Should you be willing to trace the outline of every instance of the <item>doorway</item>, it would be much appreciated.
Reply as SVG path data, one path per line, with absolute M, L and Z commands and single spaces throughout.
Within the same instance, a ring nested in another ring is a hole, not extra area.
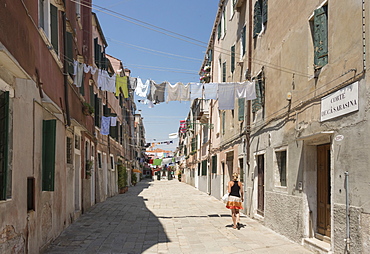
M 264 193 L 265 195 L 264 186 L 264 155 L 258 155 L 257 157 L 257 161 L 258 179 L 258 189 L 257 208 L 257 214 L 264 216 Z
M 316 236 L 319 238 L 331 236 L 331 194 L 330 192 L 331 186 L 330 167 L 331 169 L 330 160 L 330 144 L 326 144 L 317 146 L 317 233 L 320 234 Z

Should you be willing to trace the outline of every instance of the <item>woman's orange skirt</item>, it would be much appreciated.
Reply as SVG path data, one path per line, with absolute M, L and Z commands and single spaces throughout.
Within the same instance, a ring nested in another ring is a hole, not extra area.
M 226 208 L 231 209 L 243 209 L 242 202 L 241 198 L 239 197 L 233 196 L 229 196 L 226 206 Z

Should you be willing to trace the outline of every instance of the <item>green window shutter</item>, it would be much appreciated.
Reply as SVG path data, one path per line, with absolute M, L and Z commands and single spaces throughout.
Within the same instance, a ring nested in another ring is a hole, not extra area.
M 262 0 L 262 24 L 265 24 L 267 22 L 268 16 L 268 0 Z
M 100 97 L 99 99 L 97 94 L 94 95 L 95 101 L 94 115 L 95 117 L 95 126 L 96 126 L 100 127 L 101 121 L 101 107 L 102 101 Z
M 206 176 L 207 174 L 207 160 L 203 160 L 202 163 L 202 176 Z
M 244 57 L 246 50 L 246 26 L 244 26 L 242 32 L 241 38 L 242 42 L 241 40 L 242 50 L 242 54 Z
M 221 22 L 219 22 L 217 29 L 218 29 L 217 31 L 218 37 L 218 41 L 221 37 Z
M 226 82 L 226 63 L 225 61 L 222 65 L 222 82 Z
M 73 57 L 73 37 L 72 33 L 66 32 L 67 42 L 66 49 L 67 47 L 67 53 L 65 57 L 67 57 L 67 62 L 69 63 L 68 68 L 68 72 L 71 76 L 72 75 L 74 74 Z
M 90 100 L 89 100 L 90 102 L 90 104 L 94 109 L 95 112 L 95 100 L 94 87 L 93 85 L 89 85 Z
M 217 173 L 217 155 L 213 155 L 215 156 L 212 156 L 212 173 Z
M 85 82 L 85 75 L 84 74 L 86 73 L 83 73 L 82 76 L 81 87 L 79 87 L 79 91 L 82 96 L 86 95 L 85 94 L 85 87 L 84 82 L 85 84 L 84 80 Z
M 8 150 L 9 124 L 9 92 L 0 92 L 0 200 L 6 200 L 7 196 L 8 182 L 8 154 L 9 148 Z
M 245 98 L 239 98 L 238 101 L 238 119 L 239 121 L 243 121 L 244 119 L 244 112 L 245 102 Z
M 55 51 L 58 55 L 58 8 L 55 6 L 51 4 L 50 5 L 50 11 L 51 25 L 50 23 L 51 31 L 51 44 L 52 44 Z
M 55 164 L 56 137 L 56 120 L 55 119 L 51 120 L 43 120 L 43 135 L 42 158 L 42 191 L 54 191 Z
M 235 68 L 235 46 L 234 44 L 231 48 L 231 72 L 234 72 Z
M 328 62 L 328 36 L 327 13 L 327 6 L 324 6 L 320 8 L 315 10 L 314 15 L 314 63 L 316 68 L 320 68 L 327 64 Z
M 254 6 L 254 21 L 253 34 L 253 38 L 257 37 L 260 32 L 261 32 L 262 28 L 262 11 L 261 4 L 259 0 L 257 0 Z

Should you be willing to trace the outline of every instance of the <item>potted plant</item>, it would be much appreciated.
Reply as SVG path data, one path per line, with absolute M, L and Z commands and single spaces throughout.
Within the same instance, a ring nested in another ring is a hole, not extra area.
M 82 108 L 84 116 L 85 115 L 93 115 L 94 113 L 94 109 L 89 103 L 85 102 L 83 104 L 83 108 Z
M 93 164 L 93 160 L 86 160 L 86 165 L 85 163 L 86 171 L 85 169 L 86 174 L 86 178 L 89 179 L 92 173 L 91 170 L 92 172 Z
M 122 165 L 118 165 L 117 167 L 118 173 L 118 185 L 119 193 L 122 194 L 128 191 L 127 180 L 128 175 L 127 172 L 126 168 Z
M 137 178 L 136 173 L 132 172 L 131 177 L 131 181 L 132 185 L 134 185 L 135 186 L 137 182 Z

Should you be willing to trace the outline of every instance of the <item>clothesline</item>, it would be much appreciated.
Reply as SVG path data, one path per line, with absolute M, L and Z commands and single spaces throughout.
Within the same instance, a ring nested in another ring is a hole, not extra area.
M 106 70 L 98 69 L 79 62 L 74 60 L 74 83 L 78 87 L 82 86 L 83 73 L 90 73 L 94 75 L 98 70 L 98 80 L 97 78 L 98 87 L 103 91 L 108 91 L 114 93 L 117 97 L 121 92 L 125 98 L 129 98 L 128 84 L 134 91 L 137 96 L 144 98 L 144 100 L 139 100 L 144 104 L 148 104 L 149 108 L 153 108 L 155 104 L 173 101 L 191 101 L 195 99 L 211 99 L 218 100 L 218 106 L 219 110 L 233 110 L 235 107 L 235 98 L 244 98 L 247 100 L 252 100 L 256 98 L 256 89 L 254 81 L 234 82 L 202 83 L 189 83 L 185 84 L 178 82 L 173 85 L 166 81 L 158 84 L 151 80 L 147 80 L 144 84 L 141 79 L 127 76 L 121 76 L 116 74 L 110 75 Z

